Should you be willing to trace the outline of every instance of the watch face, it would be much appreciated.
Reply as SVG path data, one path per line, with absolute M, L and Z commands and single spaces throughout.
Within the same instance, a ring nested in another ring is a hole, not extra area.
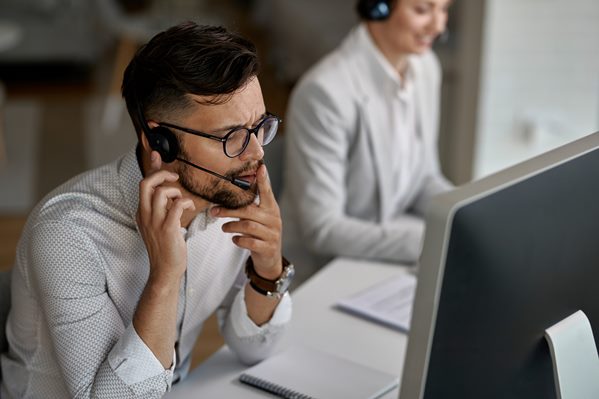
M 277 292 L 280 293 L 285 293 L 288 289 L 292 281 L 295 274 L 294 266 L 290 264 L 290 265 L 286 267 L 283 275 L 277 282 Z

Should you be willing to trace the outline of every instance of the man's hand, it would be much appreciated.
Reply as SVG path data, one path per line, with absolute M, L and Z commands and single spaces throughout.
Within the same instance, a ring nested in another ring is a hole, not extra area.
M 164 184 L 178 180 L 178 174 L 160 170 L 161 160 L 158 152 L 152 151 L 150 167 L 140 185 L 140 201 L 136 218 L 139 229 L 147 249 L 150 263 L 150 275 L 135 312 L 133 319 L 134 328 L 139 336 L 159 360 L 165 369 L 171 368 L 176 338 L 176 323 L 179 289 L 182 277 L 186 269 L 187 261 L 186 243 L 181 233 L 181 217 L 185 209 L 194 209 L 194 203 L 189 199 L 182 199 L 181 190 Z
M 261 165 L 257 172 L 257 181 L 260 198 L 260 205 L 252 204 L 240 209 L 233 210 L 215 206 L 211 211 L 212 216 L 238 218 L 239 220 L 225 223 L 222 228 L 224 232 L 240 234 L 233 237 L 233 241 L 237 246 L 250 250 L 255 270 L 261 277 L 274 280 L 280 276 L 282 272 L 281 239 L 282 235 L 282 223 L 279 208 L 274 196 L 268 177 L 265 165 Z
M 178 175 L 164 170 L 160 170 L 161 161 L 160 156 L 156 151 L 152 151 L 150 168 L 145 177 L 140 183 L 139 191 L 140 199 L 136 220 L 147 250 L 150 262 L 150 278 L 154 279 L 171 281 L 180 279 L 186 270 L 187 260 L 186 244 L 181 233 L 181 217 L 185 209 L 195 210 L 192 199 L 183 199 L 181 189 L 164 184 L 178 180 Z

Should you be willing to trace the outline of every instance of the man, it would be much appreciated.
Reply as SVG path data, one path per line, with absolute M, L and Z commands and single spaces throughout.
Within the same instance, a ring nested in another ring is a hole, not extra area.
M 451 0 L 360 0 L 357 7 L 362 21 L 347 36 L 341 45 L 312 68 L 295 87 L 290 100 L 287 115 L 285 182 L 294 182 L 285 185 L 281 203 L 284 225 L 285 253 L 292 257 L 301 273 L 295 281 L 300 281 L 336 256 L 356 257 L 389 262 L 413 263 L 419 258 L 424 232 L 423 211 L 431 197 L 452 187 L 439 171 L 437 140 L 441 75 L 437 59 L 431 50 L 432 42 L 444 31 Z
M 290 318 L 291 304 L 286 288 L 294 269 L 281 257 L 281 220 L 262 159 L 264 145 L 274 138 L 279 120 L 266 112 L 258 80 L 258 62 L 254 46 L 248 41 L 221 28 L 203 27 L 187 22 L 159 34 L 135 54 L 124 75 L 123 94 L 139 138 L 138 145 L 118 161 L 74 178 L 45 198 L 31 214 L 20 243 L 12 281 L 13 305 L 7 328 L 10 352 L 2 358 L 2 398 L 101 397 L 115 398 L 160 397 L 188 372 L 192 348 L 204 321 L 217 309 L 221 330 L 228 345 L 246 363 L 255 363 L 268 355 Z

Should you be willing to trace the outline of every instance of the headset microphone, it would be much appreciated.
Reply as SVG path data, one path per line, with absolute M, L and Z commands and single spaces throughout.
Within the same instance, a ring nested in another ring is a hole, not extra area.
M 250 183 L 244 180 L 235 178 L 230 178 L 199 166 L 192 163 L 182 158 L 176 157 L 175 159 L 200 170 L 210 174 L 214 176 L 225 180 L 244 190 L 249 190 L 251 186 Z

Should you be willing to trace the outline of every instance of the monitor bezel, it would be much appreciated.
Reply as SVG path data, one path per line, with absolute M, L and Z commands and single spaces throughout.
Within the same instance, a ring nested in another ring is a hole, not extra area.
M 463 207 L 483 198 L 498 192 L 595 150 L 599 149 L 599 131 L 484 178 L 467 184 L 440 195 L 431 201 L 425 217 L 427 227 L 418 274 L 418 282 L 416 291 L 411 324 L 400 389 L 400 398 L 423 398 L 426 384 L 430 354 L 432 346 L 439 300 L 452 224 L 456 213 Z

